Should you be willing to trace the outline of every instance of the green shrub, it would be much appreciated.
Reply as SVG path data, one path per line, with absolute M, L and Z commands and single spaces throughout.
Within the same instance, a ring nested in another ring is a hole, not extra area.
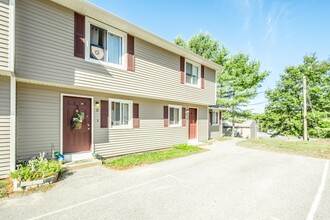
M 46 178 L 53 175 L 57 173 L 61 173 L 63 171 L 62 164 L 61 162 L 57 161 L 49 160 L 45 158 L 41 157 L 37 157 L 36 159 L 27 161 L 27 162 L 21 164 L 17 170 L 13 172 L 10 173 L 11 178 L 21 181 L 31 181 L 39 179 Z

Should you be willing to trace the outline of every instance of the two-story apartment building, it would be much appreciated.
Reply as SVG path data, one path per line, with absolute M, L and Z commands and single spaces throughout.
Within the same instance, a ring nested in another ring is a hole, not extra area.
M 74 160 L 88 158 L 95 154 L 107 157 L 163 148 L 182 143 L 207 141 L 209 133 L 208 129 L 209 105 L 214 105 L 216 101 L 216 73 L 222 67 L 171 43 L 84 0 L 67 1 L 63 0 L 0 0 L 0 163 L 0 177 L 5 175 L 15 167 L 16 160 L 25 160 L 41 152 L 57 151 Z

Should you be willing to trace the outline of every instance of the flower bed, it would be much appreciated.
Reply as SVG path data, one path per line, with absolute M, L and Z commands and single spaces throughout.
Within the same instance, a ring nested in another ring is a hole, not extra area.
M 58 176 L 63 170 L 61 162 L 47 159 L 41 153 L 40 157 L 35 158 L 35 159 L 24 162 L 22 164 L 18 165 L 18 169 L 10 174 L 11 177 L 14 181 L 14 191 L 18 191 L 36 187 L 41 186 L 55 182 L 57 180 Z

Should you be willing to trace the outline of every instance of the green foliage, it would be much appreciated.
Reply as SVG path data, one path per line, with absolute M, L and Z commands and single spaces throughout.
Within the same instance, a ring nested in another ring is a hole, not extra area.
M 27 162 L 20 165 L 18 169 L 10 174 L 11 178 L 16 179 L 20 181 L 31 181 L 49 177 L 57 173 L 59 173 L 63 171 L 62 167 L 62 163 L 58 161 L 48 160 L 42 157 L 37 157 L 36 159 L 27 161 Z
M 10 184 L 10 180 L 6 179 L 2 180 L 0 180 L 0 199 L 8 196 L 8 193 L 6 189 Z
M 131 155 L 115 158 L 111 160 L 105 161 L 105 165 L 116 169 L 126 169 L 131 167 L 138 166 L 146 164 L 150 164 L 162 161 L 176 158 L 185 156 L 196 153 L 203 152 L 204 150 L 195 146 L 193 146 L 185 144 L 179 144 L 181 145 L 177 145 L 165 150 L 159 151 L 148 152 Z
M 217 104 L 229 108 L 229 111 L 224 114 L 224 119 L 230 120 L 233 124 L 236 122 L 241 122 L 243 117 L 245 119 L 250 117 L 251 112 L 245 109 L 250 100 L 254 98 L 257 94 L 257 90 L 263 81 L 269 74 L 269 71 L 260 71 L 260 62 L 254 60 L 250 60 L 249 56 L 240 52 L 230 57 L 229 56 L 229 51 L 208 33 L 200 32 L 190 38 L 187 43 L 180 35 L 174 40 L 174 43 L 183 47 L 191 51 L 224 67 L 224 70 L 220 73 L 218 73 L 218 85 L 217 98 L 218 96 Z
M 219 64 L 222 65 L 226 62 L 229 52 L 224 46 L 220 44 L 218 40 L 212 38 L 212 37 L 209 33 L 205 32 L 198 32 L 198 33 L 192 36 L 187 42 L 183 39 L 181 35 L 179 35 L 174 39 L 174 43 L 203 57 Z
M 265 114 L 259 118 L 259 120 L 264 130 L 270 130 L 274 131 L 278 134 L 291 135 L 301 137 L 303 133 L 303 95 L 302 80 L 305 75 L 307 80 L 308 100 L 307 118 L 308 122 L 308 135 L 312 137 L 317 137 L 330 138 L 330 61 L 319 61 L 314 53 L 312 55 L 304 57 L 303 64 L 296 66 L 289 66 L 285 69 L 285 73 L 280 76 L 280 80 L 276 85 L 275 89 L 266 92 L 266 96 L 269 102 L 265 109 Z
M 241 119 L 249 118 L 251 116 L 251 112 L 245 109 L 251 99 L 257 96 L 257 90 L 261 85 L 264 79 L 269 75 L 269 71 L 260 71 L 260 63 L 254 60 L 250 60 L 249 56 L 239 52 L 231 57 L 224 65 L 224 70 L 219 76 L 218 98 L 217 103 L 223 106 L 229 107 L 230 111 L 226 112 L 224 117 L 234 123 L 243 121 Z

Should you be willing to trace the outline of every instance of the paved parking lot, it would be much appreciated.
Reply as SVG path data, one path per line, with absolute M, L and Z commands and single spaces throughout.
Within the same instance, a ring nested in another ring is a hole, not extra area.
M 330 185 L 329 162 L 325 160 L 260 151 L 242 148 L 234 146 L 237 140 L 219 142 L 209 147 L 211 151 L 187 157 L 124 171 L 115 171 L 102 167 L 97 167 L 80 170 L 62 180 L 57 186 L 47 193 L 36 193 L 28 196 L 0 201 L 0 219 L 190 219 L 291 219 L 330 219 Z

